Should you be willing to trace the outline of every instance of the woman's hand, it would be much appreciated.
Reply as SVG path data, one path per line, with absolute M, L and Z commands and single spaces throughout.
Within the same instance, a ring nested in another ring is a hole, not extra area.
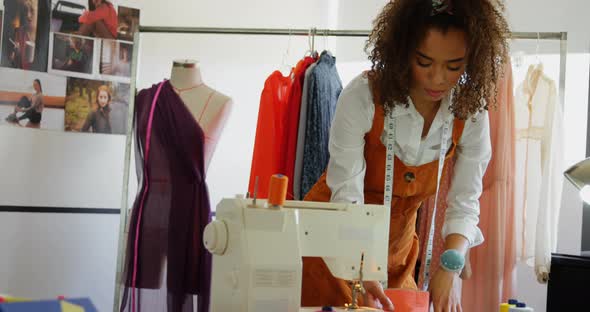
M 461 284 L 459 275 L 457 273 L 445 271 L 443 268 L 439 268 L 432 278 L 430 285 L 430 293 L 434 308 L 434 312 L 462 312 L 461 301 Z
M 468 249 L 465 256 L 465 265 L 462 271 L 461 272 L 460 276 L 462 280 L 466 280 L 470 278 L 472 275 L 472 270 L 470 260 L 470 253 Z
M 382 286 L 379 282 L 375 281 L 366 281 L 362 283 L 366 292 L 364 299 L 364 302 L 366 306 L 374 308 L 381 308 L 386 311 L 394 311 L 394 306 L 387 296 L 385 294 Z

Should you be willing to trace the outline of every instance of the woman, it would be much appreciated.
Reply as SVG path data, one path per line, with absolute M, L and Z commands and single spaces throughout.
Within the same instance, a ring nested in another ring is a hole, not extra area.
M 118 20 L 117 13 L 112 3 L 105 0 L 91 0 L 94 7 L 94 9 L 85 11 L 79 18 L 79 22 L 81 23 L 80 28 L 77 33 L 86 36 L 93 36 L 97 38 L 114 39 L 117 37 L 117 32 Z
M 18 6 L 17 12 L 18 16 L 18 21 L 14 30 L 14 34 L 13 38 L 7 38 L 13 47 L 9 54 L 9 57 L 12 67 L 27 70 L 31 69 L 35 56 L 35 47 L 37 27 L 37 19 L 38 9 L 37 2 L 32 0 L 18 0 L 17 4 Z
M 30 123 L 35 124 L 41 124 L 42 114 L 44 107 L 42 89 L 41 83 L 39 79 L 35 79 L 33 83 L 33 87 L 36 93 L 32 95 L 30 99 L 26 98 L 20 100 L 18 105 L 14 107 L 14 112 L 5 119 L 10 122 L 18 122 L 25 119 L 29 119 Z M 18 112 L 24 112 L 20 117 L 16 117 Z
M 82 39 L 74 37 L 70 37 L 69 41 L 70 47 L 70 53 L 67 59 L 62 68 L 62 70 L 72 71 L 79 72 L 84 72 L 85 70 L 87 58 L 85 53 L 82 49 Z
M 110 134 L 112 131 L 110 120 L 110 112 L 111 110 L 110 105 L 112 98 L 110 91 L 108 86 L 103 85 L 98 88 L 97 93 L 97 110 L 89 113 L 81 131 L 83 132 L 106 133 Z
M 394 169 L 389 242 L 388 273 L 388 288 L 402 288 L 417 289 L 414 275 L 419 249 L 415 226 L 417 211 L 423 201 L 436 193 L 437 185 L 438 161 L 442 146 L 448 148 L 443 164 L 452 156 L 456 157 L 443 233 L 445 244 L 444 262 L 431 264 L 441 266 L 430 282 L 430 294 L 436 311 L 460 311 L 460 274 L 467 250 L 484 242 L 478 226 L 479 212 L 478 199 L 482 190 L 482 178 L 491 155 L 486 99 L 494 98 L 496 81 L 501 74 L 501 66 L 507 58 L 509 30 L 502 13 L 503 7 L 498 0 L 396 0 L 388 3 L 378 17 L 367 45 L 373 69 L 352 80 L 340 96 L 330 134 L 329 149 L 331 157 L 326 172 L 306 196 L 305 200 L 383 204 L 386 154 L 385 144 L 393 133 Z M 302 304 L 306 306 L 328 305 L 342 305 L 350 300 L 350 287 L 344 282 L 333 277 L 321 259 L 308 257 L 304 260 Z M 363 304 L 371 306 L 381 304 L 387 311 L 394 308 L 378 282 L 365 282 L 368 297 Z M 384 130 L 390 119 L 394 121 L 395 133 Z M 441 146 L 443 132 L 447 134 L 447 144 Z

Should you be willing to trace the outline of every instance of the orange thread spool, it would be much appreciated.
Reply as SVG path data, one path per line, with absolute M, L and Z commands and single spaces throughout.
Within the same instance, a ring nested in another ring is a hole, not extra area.
M 276 174 L 271 176 L 270 180 L 268 202 L 268 206 L 283 206 L 286 198 L 288 182 L 288 177 L 284 175 L 280 174 Z

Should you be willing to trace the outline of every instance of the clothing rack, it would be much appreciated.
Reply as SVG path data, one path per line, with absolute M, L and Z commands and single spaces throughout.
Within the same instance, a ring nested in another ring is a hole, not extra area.
M 337 30 L 312 28 L 306 29 L 264 28 L 229 28 L 207 27 L 182 27 L 160 26 L 139 26 L 138 30 L 134 35 L 133 55 L 132 60 L 130 90 L 134 90 L 130 95 L 128 113 L 125 154 L 122 199 L 117 262 L 117 269 L 115 283 L 114 312 L 119 312 L 120 303 L 120 285 L 122 285 L 122 272 L 126 249 L 126 231 L 128 224 L 128 218 L 131 211 L 127 206 L 128 198 L 129 168 L 132 145 L 133 121 L 138 62 L 139 47 L 141 34 L 150 33 L 185 34 L 209 34 L 242 35 L 309 36 L 312 51 L 315 47 L 315 37 L 368 37 L 372 31 L 366 30 Z M 560 102 L 563 106 L 565 95 L 565 82 L 567 51 L 567 32 L 511 32 L 511 39 L 526 40 L 560 40 L 560 75 L 559 82 Z
M 187 34 L 213 34 L 248 35 L 287 35 L 310 36 L 312 40 L 312 49 L 313 51 L 315 36 L 346 37 L 368 37 L 372 31 L 364 30 L 337 30 L 310 28 L 311 29 L 290 29 L 268 28 L 227 28 L 205 27 L 181 27 L 139 26 L 139 33 L 164 33 Z M 549 40 L 561 40 L 564 44 L 567 40 L 567 32 L 511 32 L 511 39 L 526 39 Z

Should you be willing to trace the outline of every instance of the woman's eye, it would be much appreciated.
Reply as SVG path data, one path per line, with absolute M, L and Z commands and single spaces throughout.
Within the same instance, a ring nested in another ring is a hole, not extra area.
M 462 68 L 460 67 L 448 67 L 448 70 L 453 71 L 458 71 Z
M 426 63 L 422 63 L 424 62 L 417 61 L 417 64 L 421 67 L 428 67 L 432 64 Z

